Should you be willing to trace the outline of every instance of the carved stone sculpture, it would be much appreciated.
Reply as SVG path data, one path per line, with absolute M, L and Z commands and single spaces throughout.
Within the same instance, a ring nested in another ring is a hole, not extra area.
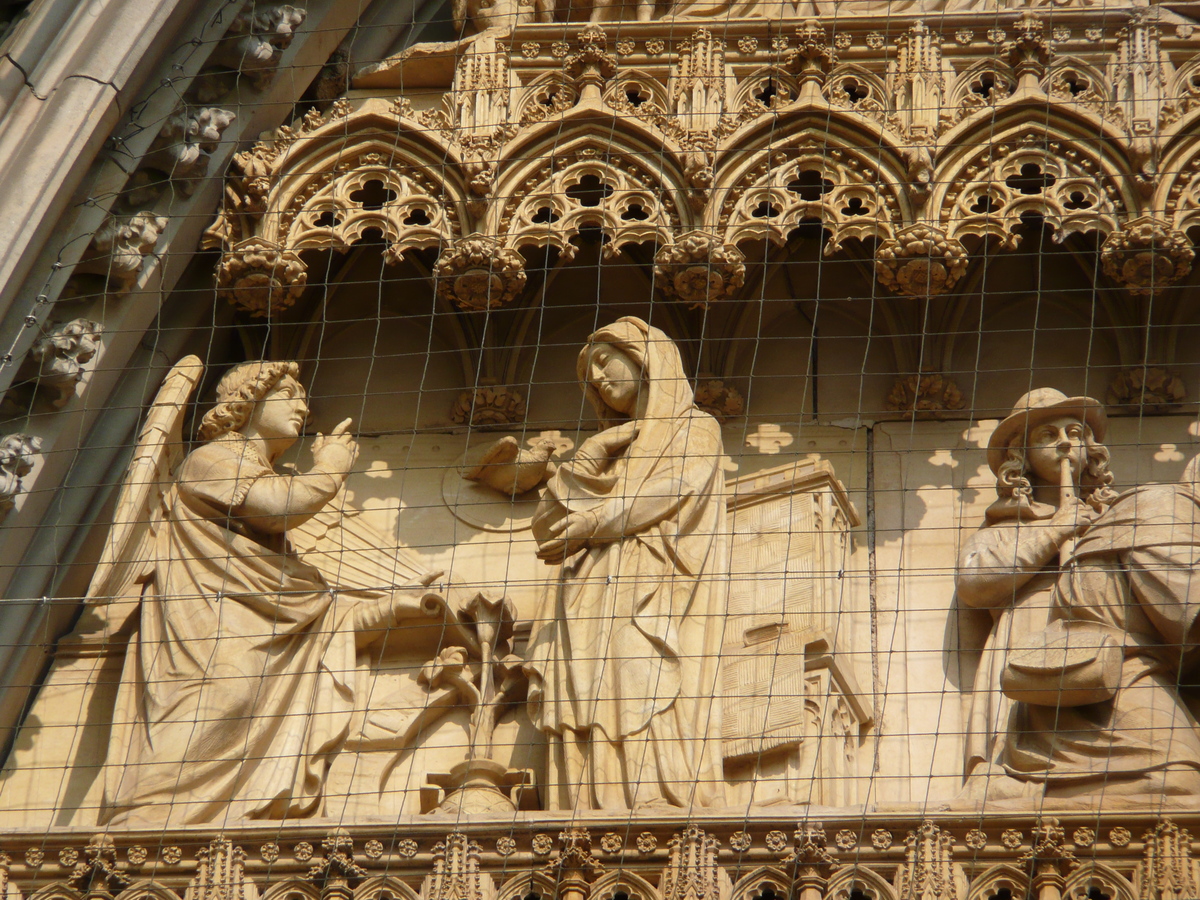
M 1200 739 L 1195 718 L 1178 696 L 1182 670 L 1193 662 L 1200 633 L 1200 607 L 1190 582 L 1198 559 L 1196 483 L 1145 485 L 1116 496 L 1102 439 L 1106 422 L 1098 401 L 1043 389 L 1027 394 L 990 439 L 988 461 L 998 476 L 1000 499 L 988 511 L 988 524 L 965 546 L 957 580 L 960 601 L 993 611 L 996 622 L 977 673 L 968 740 L 968 778 L 1002 769 L 1008 778 L 986 788 L 991 797 L 1011 791 L 1057 798 L 1144 796 L 1193 798 L 1200 793 Z
M 198 431 L 202 443 L 183 460 L 160 502 L 155 500 L 158 469 L 169 470 L 186 397 L 199 376 L 200 363 L 193 357 L 176 367 L 159 394 L 115 514 L 118 524 L 93 579 L 90 596 L 126 598 L 109 607 L 109 615 L 137 618 L 118 692 L 104 787 L 102 821 L 125 825 L 200 824 L 229 818 L 268 819 L 310 816 L 320 811 L 326 770 L 348 734 L 355 707 L 355 652 L 403 621 L 447 613 L 446 600 L 425 587 L 436 575 L 407 588 L 350 589 L 298 555 L 286 539 L 289 531 L 322 512 L 339 491 L 358 454 L 347 420 L 313 442 L 314 468 L 300 474 L 276 474 L 273 461 L 298 439 L 309 411 L 294 362 L 251 362 L 234 367 L 217 385 L 217 405 L 205 415 Z
M 722 571 L 725 564 L 723 449 L 719 426 L 711 416 L 696 409 L 678 349 L 663 331 L 628 316 L 592 334 L 579 359 L 576 371 L 604 429 L 581 444 L 573 460 L 563 463 L 548 483 L 532 524 L 541 559 L 561 567 L 529 649 L 530 710 L 549 742 L 548 808 L 619 809 L 651 805 L 688 806 L 720 804 L 723 792 L 717 710 L 713 708 L 725 601 Z
M 0 518 L 13 508 L 16 496 L 22 488 L 22 478 L 33 469 L 33 458 L 41 449 L 41 438 L 20 433 L 7 435 L 0 440 Z
M 36 341 L 20 367 L 13 387 L 4 398 L 0 413 L 16 416 L 27 410 L 35 400 L 44 399 L 52 408 L 62 408 L 84 376 L 84 366 L 94 358 L 100 347 L 100 339 L 104 329 L 99 322 L 80 318 L 58 326 Z
M 133 215 L 110 217 L 96 232 L 91 246 L 75 270 L 77 274 L 96 274 L 106 278 L 111 289 L 128 292 L 136 281 L 146 257 L 152 253 L 170 221 L 166 218 L 143 210 Z
M 209 159 L 218 146 L 223 133 L 236 118 L 236 114 L 230 111 L 213 107 L 182 108 L 171 116 L 150 149 L 145 163 L 166 172 L 172 179 L 181 179 L 183 189 L 190 192 L 194 180 L 207 174 Z
M 1049 625 L 1050 596 L 1061 568 L 1060 553 L 1114 497 L 1108 450 L 1102 445 L 1108 422 L 1101 403 L 1089 397 L 1070 397 L 1047 387 L 1024 395 L 993 434 L 989 442 L 988 463 L 997 477 L 996 488 L 999 499 L 987 510 L 985 526 L 967 541 L 960 555 L 957 584 L 958 600 L 968 607 L 989 612 L 993 621 L 976 672 L 967 727 L 965 772 L 969 794 L 980 797 L 1002 791 L 1021 792 L 1003 778 L 1007 744 L 1017 713 L 1014 703 L 1002 693 L 1000 684 L 1012 644 L 1020 635 L 1041 633 Z M 988 775 L 1002 776 L 998 782 L 989 784 Z

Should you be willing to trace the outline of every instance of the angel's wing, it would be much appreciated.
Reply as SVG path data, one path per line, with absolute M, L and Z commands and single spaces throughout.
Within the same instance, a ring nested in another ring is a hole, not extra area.
M 99 563 L 93 575 L 87 596 L 89 601 L 98 602 L 123 597 L 133 584 L 144 579 L 147 568 L 153 561 L 150 548 L 164 487 L 183 454 L 182 426 L 187 402 L 203 373 L 203 363 L 193 355 L 184 358 L 168 373 L 150 409 L 118 498 L 113 523 Z

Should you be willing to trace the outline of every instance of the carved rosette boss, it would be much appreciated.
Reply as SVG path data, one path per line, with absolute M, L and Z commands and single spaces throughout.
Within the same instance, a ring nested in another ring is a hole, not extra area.
M 256 317 L 263 317 L 293 306 L 307 285 L 307 266 L 295 251 L 281 249 L 258 238 L 251 238 L 240 243 L 224 255 L 217 269 L 218 292 L 236 306 Z
M 1148 216 L 1131 220 L 1120 230 L 1109 235 L 1101 247 L 1101 257 L 1105 275 L 1135 295 L 1148 296 L 1180 280 L 1189 273 L 1195 254 L 1190 241 L 1184 234 L 1172 229 L 1163 221 Z
M 886 287 L 907 296 L 920 298 L 936 296 L 951 290 L 964 273 L 968 264 L 968 254 L 958 239 L 947 237 L 940 229 L 924 224 L 915 224 L 901 230 L 896 237 L 881 244 L 876 255 L 876 271 L 879 281 Z
M 461 239 L 443 252 L 435 265 L 433 273 L 438 292 L 444 298 L 467 310 L 484 310 L 497 308 L 513 301 L 525 287 L 527 279 L 522 254 L 490 238 L 475 236 Z
M 657 285 L 667 297 L 686 303 L 693 309 L 706 308 L 710 303 L 731 298 L 743 286 L 745 278 L 745 258 L 741 251 L 707 232 L 693 231 L 681 235 L 675 242 L 660 249 L 656 255 L 654 273 Z

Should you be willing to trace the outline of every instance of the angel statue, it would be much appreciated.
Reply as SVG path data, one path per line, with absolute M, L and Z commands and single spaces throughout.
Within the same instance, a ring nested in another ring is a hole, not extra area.
M 355 708 L 356 651 L 407 621 L 442 617 L 450 634 L 462 626 L 443 592 L 430 587 L 439 576 L 377 548 L 387 546 L 379 535 L 367 534 L 333 503 L 358 455 L 348 419 L 312 443 L 313 467 L 306 472 L 278 473 L 273 464 L 300 436 L 309 411 L 296 362 L 257 361 L 234 366 L 217 384 L 217 405 L 204 416 L 197 435 L 201 443 L 182 459 L 181 424 L 186 403 L 202 372 L 200 360 L 189 356 L 169 373 L 150 413 L 118 503 L 116 521 L 88 594 L 114 622 L 128 622 L 129 643 L 116 699 L 100 823 L 145 828 L 320 815 L 326 773 L 349 732 Z M 308 546 L 341 544 L 338 552 L 299 553 L 291 539 Z

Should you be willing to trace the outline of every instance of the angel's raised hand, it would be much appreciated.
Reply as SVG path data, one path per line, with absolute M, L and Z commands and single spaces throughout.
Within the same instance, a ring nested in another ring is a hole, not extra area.
M 314 459 L 321 468 L 331 473 L 347 474 L 353 467 L 359 452 L 358 444 L 348 432 L 352 420 L 348 417 L 335 426 L 329 435 L 318 434 L 314 440 L 312 450 Z

